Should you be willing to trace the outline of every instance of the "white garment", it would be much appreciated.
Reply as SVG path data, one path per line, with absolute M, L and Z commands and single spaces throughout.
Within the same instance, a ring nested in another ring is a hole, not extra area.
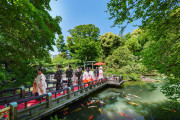
M 99 78 L 97 79 L 99 79 L 103 78 L 103 70 L 101 68 L 99 71 Z
M 89 74 L 86 70 L 83 74 L 83 80 L 86 80 L 84 79 L 89 80 Z
M 33 86 L 33 93 L 39 92 L 37 93 L 40 95 L 46 94 L 46 91 L 47 85 L 45 81 L 46 79 L 45 75 L 42 73 L 38 75 L 37 76 L 34 81 Z
M 89 79 L 93 78 L 91 79 L 94 80 L 94 74 L 92 70 L 90 71 L 89 72 Z

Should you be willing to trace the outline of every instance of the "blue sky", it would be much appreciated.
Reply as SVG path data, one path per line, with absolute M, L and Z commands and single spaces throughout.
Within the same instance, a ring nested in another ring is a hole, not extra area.
M 69 36 L 71 35 L 67 32 L 69 29 L 73 29 L 76 26 L 86 24 L 93 24 L 100 29 L 100 35 L 103 35 L 104 33 L 111 32 L 118 35 L 120 30 L 120 28 L 116 27 L 111 27 L 113 24 L 113 20 L 111 20 L 107 19 L 111 16 L 108 15 L 110 14 L 103 12 L 107 10 L 107 2 L 108 4 L 109 0 L 60 0 L 54 1 L 56 0 L 51 0 L 50 5 L 52 10 L 49 12 L 52 17 L 59 16 L 63 17 L 62 18 L 62 23 L 61 21 L 60 26 L 62 29 L 62 33 L 64 37 L 65 42 L 68 35 Z M 123 33 L 123 35 L 128 34 L 126 33 L 131 32 L 131 34 L 133 30 L 137 28 L 138 27 L 133 27 L 131 24 L 127 26 L 127 27 Z M 55 55 L 59 54 L 56 47 L 54 45 L 54 51 L 49 52 L 53 55 Z M 140 24 L 140 21 L 135 21 L 137 22 L 131 23 L 134 24 Z

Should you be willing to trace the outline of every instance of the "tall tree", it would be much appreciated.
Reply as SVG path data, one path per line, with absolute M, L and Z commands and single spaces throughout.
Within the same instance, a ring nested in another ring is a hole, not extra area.
M 67 50 L 66 51 L 66 46 L 64 40 L 64 36 L 63 35 L 59 35 L 57 39 L 56 40 L 56 46 L 58 50 L 58 52 L 66 52 Z
M 21 85 L 27 83 L 24 81 L 32 81 L 33 75 L 32 77 L 33 71 L 30 66 L 32 63 L 33 59 L 41 59 L 45 57 L 49 57 L 48 51 L 53 49 L 52 45 L 54 45 L 55 34 L 61 34 L 61 29 L 59 26 L 59 22 L 61 21 L 61 17 L 59 16 L 52 18 L 48 12 L 51 10 L 49 3 L 50 3 L 50 0 L 1 0 L 0 3 L 0 52 L 1 50 L 0 59 L 0 64 L 5 65 L 4 71 L 11 74 L 6 74 L 7 78 L 12 79 L 16 79 L 12 85 L 16 86 L 17 84 Z
M 98 41 L 100 31 L 99 28 L 92 24 L 87 24 L 89 25 L 81 25 L 77 26 L 73 29 L 70 29 L 68 32 L 72 35 L 67 37 L 67 47 L 70 52 L 70 56 L 72 56 L 74 58 L 79 59 L 84 61 L 85 60 L 95 60 L 99 55 L 100 48 L 99 45 L 99 39 Z
M 106 57 L 107 57 L 112 54 L 113 50 L 119 47 L 120 45 L 121 47 L 124 43 L 123 39 L 121 38 L 119 38 L 121 37 L 117 35 L 112 33 L 113 32 L 108 32 L 110 33 L 105 33 L 105 34 L 100 36 L 99 41 L 100 39 L 100 43 L 102 50 L 102 51 L 105 56 Z

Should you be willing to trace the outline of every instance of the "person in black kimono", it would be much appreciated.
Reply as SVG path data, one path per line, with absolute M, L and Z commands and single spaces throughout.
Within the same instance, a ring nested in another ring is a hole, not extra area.
M 73 73 L 73 69 L 71 69 L 71 65 L 69 65 L 69 69 L 66 70 L 66 76 L 68 79 L 68 87 L 71 87 L 72 85 L 72 81 Z
M 76 77 L 78 77 L 78 85 L 81 85 L 82 81 L 82 70 L 80 68 L 80 66 L 79 66 L 75 73 Z M 81 86 L 78 86 L 78 90 L 80 87 Z
M 97 67 L 96 68 L 94 72 L 95 78 L 97 80 L 99 75 L 99 71 Z
M 61 65 L 58 65 L 58 67 L 54 77 L 54 79 L 57 79 L 56 87 L 56 91 L 62 89 L 63 89 L 62 77 L 63 71 L 61 69 Z

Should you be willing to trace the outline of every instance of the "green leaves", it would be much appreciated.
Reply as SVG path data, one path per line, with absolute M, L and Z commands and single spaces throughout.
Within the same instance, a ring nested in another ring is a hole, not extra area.
M 105 56 L 106 57 L 107 57 L 112 54 L 113 50 L 114 50 L 120 46 L 122 46 L 124 43 L 123 38 L 119 38 L 121 37 L 117 35 L 110 32 L 108 33 L 103 34 L 105 35 L 101 35 L 99 39 L 100 39 L 100 43 L 102 51 Z
M 108 2 L 107 5 L 107 11 L 110 15 L 111 16 L 110 19 L 115 19 L 114 22 L 114 26 L 116 25 L 121 26 L 123 23 L 127 21 L 127 24 L 132 22 L 138 19 L 142 19 L 142 21 L 144 21 L 141 26 L 144 27 L 150 26 L 148 27 L 151 28 L 152 28 L 152 22 L 157 23 L 158 23 L 164 19 L 165 19 L 170 15 L 170 11 L 179 6 L 178 1 L 179 0 L 171 0 L 167 1 L 159 0 L 158 1 L 154 0 L 139 0 L 135 1 L 131 0 L 110 0 L 109 4 Z M 125 25 L 124 27 L 123 25 L 121 30 L 124 30 L 122 29 L 128 25 Z
M 56 46 L 59 52 L 66 52 L 66 48 L 67 49 L 65 44 L 64 41 L 64 36 L 62 35 L 57 36 L 60 37 L 56 39 Z
M 73 58 L 83 60 L 95 60 L 99 55 L 100 48 L 98 38 L 99 38 L 99 34 L 100 32 L 99 28 L 95 27 L 95 25 L 91 24 L 87 24 L 89 25 L 81 25 L 77 26 L 73 29 L 70 29 L 69 32 L 72 35 L 67 37 L 67 47 L 70 52 L 70 54 Z
M 29 77 L 30 72 L 26 69 L 30 69 L 30 65 L 34 58 L 35 59 L 41 59 L 49 55 L 49 50 L 53 50 L 52 44 L 53 46 L 55 43 L 54 41 L 56 33 L 61 34 L 61 29 L 59 26 L 59 22 L 61 21 L 61 17 L 52 18 L 48 12 L 49 9 L 50 11 L 50 6 L 49 4 L 50 0 L 15 0 L 11 1 L 7 0 L 1 0 L 0 3 L 0 37 L 1 35 L 0 42 L 0 52 L 1 50 L 0 59 L 0 64 L 5 64 L 5 71 L 11 72 L 11 74 L 16 75 L 13 79 L 16 79 L 16 82 L 20 84 L 25 84 L 22 81 L 22 83 L 19 81 L 26 79 L 26 80 L 33 79 Z M 15 84 L 17 83 L 12 83 Z

